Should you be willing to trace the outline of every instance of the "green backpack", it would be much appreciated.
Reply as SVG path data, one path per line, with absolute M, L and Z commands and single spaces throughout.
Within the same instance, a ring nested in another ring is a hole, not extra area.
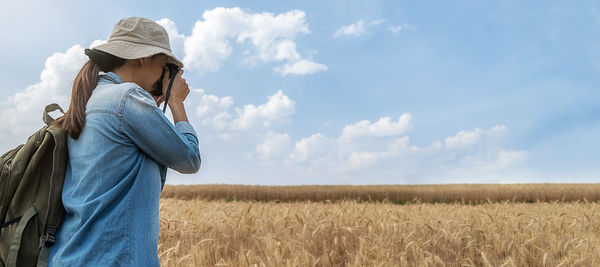
M 64 112 L 56 103 L 46 106 L 43 118 L 46 125 L 30 137 L 27 142 L 3 154 L 0 158 L 0 266 L 4 267 L 29 266 L 48 266 L 49 247 L 55 242 L 55 235 L 65 213 L 61 198 L 66 166 L 68 159 L 66 132 L 61 128 L 51 125 L 54 120 L 47 113 L 57 110 Z

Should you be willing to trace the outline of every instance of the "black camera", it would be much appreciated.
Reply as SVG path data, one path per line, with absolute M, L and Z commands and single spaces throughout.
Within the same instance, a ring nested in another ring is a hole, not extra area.
M 154 96 L 159 96 L 163 95 L 163 88 L 162 90 L 164 73 L 165 70 L 163 68 L 163 73 L 162 73 L 160 78 L 155 84 L 152 89 L 151 94 Z M 179 67 L 176 65 L 171 63 L 167 63 L 166 65 L 169 71 L 169 79 L 172 81 L 176 75 L 179 71 Z M 173 85 L 170 81 L 169 86 Z M 168 93 L 171 90 L 167 90 Z

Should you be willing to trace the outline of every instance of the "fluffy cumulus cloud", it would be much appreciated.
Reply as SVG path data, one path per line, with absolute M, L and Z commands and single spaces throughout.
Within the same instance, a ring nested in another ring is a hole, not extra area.
M 289 122 L 289 118 L 295 111 L 295 102 L 288 97 L 280 90 L 275 94 L 268 97 L 268 101 L 264 104 L 257 106 L 251 104 L 243 106 L 243 109 L 238 108 L 236 111 L 237 118 L 231 122 L 231 128 L 235 130 L 243 130 L 248 129 L 262 122 L 262 126 L 267 127 L 274 122 Z
M 359 36 L 365 33 L 366 33 L 365 24 L 363 20 L 359 20 L 358 22 L 348 25 L 341 26 L 333 35 L 334 39 L 335 37 L 346 36 Z
M 195 91 L 201 94 L 201 101 L 196 109 L 196 114 L 203 125 L 208 126 L 223 133 L 230 133 L 251 130 L 257 128 L 267 129 L 274 124 L 285 124 L 291 121 L 290 117 L 295 113 L 295 101 L 291 99 L 280 90 L 273 95 L 268 97 L 267 103 L 259 105 L 249 104 L 242 107 L 233 107 L 234 102 L 232 97 L 228 96 L 221 98 L 217 96 L 204 93 L 204 90 L 199 89 Z
M 392 121 L 391 117 L 384 117 L 377 121 L 372 123 L 368 120 L 364 120 L 359 122 L 355 124 L 349 125 L 344 128 L 341 139 L 344 140 L 352 140 L 360 137 L 367 136 L 373 136 L 377 137 L 388 136 L 396 136 L 401 134 L 407 131 L 410 127 L 411 115 L 407 113 L 400 116 L 396 122 Z
M 528 152 L 524 151 L 502 150 L 497 155 L 496 160 L 492 163 L 491 167 L 494 169 L 501 169 L 505 167 L 513 165 L 522 163 L 526 160 L 528 156 Z
M 12 140 L 23 142 L 25 137 L 32 133 L 43 125 L 42 119 L 42 113 L 45 105 L 52 103 L 59 103 L 64 109 L 68 108 L 68 100 L 70 96 L 73 79 L 85 62 L 87 58 L 83 52 L 84 48 L 79 45 L 75 45 L 63 53 L 56 53 L 47 58 L 39 82 L 29 86 L 23 90 L 12 95 L 0 103 L 0 120 L 4 123 L 4 127 L 8 132 L 3 133 L 3 137 Z
M 291 147 L 291 142 L 290 138 L 288 134 L 279 134 L 272 132 L 268 132 L 265 137 L 263 142 L 256 146 L 256 151 L 259 157 L 264 160 L 267 161 L 274 159 L 278 159 L 286 156 L 286 152 L 288 154 Z
M 272 135 L 270 140 L 275 144 L 270 145 L 266 142 L 257 147 L 258 155 L 265 155 L 269 150 L 264 147 L 279 147 L 278 159 L 287 166 L 308 175 L 339 175 L 344 176 L 362 172 L 381 174 L 392 173 L 400 177 L 417 174 L 421 177 L 458 179 L 465 177 L 481 176 L 486 177 L 497 177 L 507 171 L 524 163 L 528 157 L 528 152 L 520 150 L 511 150 L 503 147 L 502 138 L 508 129 L 500 124 L 487 129 L 477 127 L 472 130 L 465 130 L 439 140 L 434 140 L 431 144 L 422 146 L 411 144 L 408 133 L 411 128 L 411 115 L 405 112 L 395 120 L 390 117 L 383 117 L 374 122 L 365 120 L 345 126 L 338 138 L 331 138 L 318 133 L 297 141 L 291 149 L 289 135 Z M 281 157 L 283 152 L 290 151 L 287 157 Z
M 458 132 L 455 136 L 448 137 L 446 138 L 444 143 L 447 148 L 456 148 L 465 147 L 476 143 L 480 138 L 482 134 L 483 130 L 479 128 L 474 129 L 476 130 L 470 131 L 462 131 Z
M 317 133 L 307 138 L 304 138 L 295 143 L 295 148 L 289 156 L 288 162 L 294 164 L 306 163 L 306 162 L 310 163 L 314 165 L 321 165 L 321 163 L 333 163 L 331 162 L 334 158 L 332 156 L 333 149 L 335 145 L 335 141 L 325 137 L 319 133 Z
M 358 152 L 353 152 L 348 156 L 347 167 L 351 170 L 353 170 L 357 168 L 369 166 L 373 164 L 382 157 L 382 154 L 377 152 L 360 151 Z
M 287 63 L 282 67 L 276 68 L 276 71 L 280 73 L 284 76 L 291 75 L 305 75 L 327 70 L 327 68 L 325 65 L 313 62 L 313 61 L 303 59 L 292 63 Z
M 506 126 L 498 125 L 486 130 L 477 127 L 473 130 L 467 130 L 458 132 L 456 135 L 445 138 L 444 144 L 445 148 L 454 149 L 466 148 L 478 143 L 484 136 L 489 138 L 493 138 L 502 135 L 507 130 Z
M 201 119 L 202 124 L 211 126 L 219 131 L 228 127 L 230 123 L 229 121 L 232 116 L 229 111 L 229 108 L 233 106 L 234 102 L 232 97 L 228 96 L 220 98 L 214 95 L 204 93 L 204 89 L 196 89 L 195 92 L 201 95 L 200 99 L 200 103 L 196 109 L 196 113 L 197 117 Z
M 243 53 L 248 57 L 243 61 L 252 64 L 275 62 L 284 64 L 274 69 L 283 75 L 305 75 L 327 70 L 326 66 L 301 56 L 297 50 L 295 41 L 298 36 L 310 33 L 305 17 L 305 12 L 298 10 L 294 10 L 278 14 L 265 12 L 261 13 L 253 13 L 247 12 L 237 7 L 233 8 L 218 7 L 214 9 L 205 11 L 202 16 L 203 19 L 196 22 L 190 35 L 186 36 L 180 33 L 173 22 L 167 19 L 158 20 L 158 23 L 164 26 L 169 33 L 172 43 L 176 44 L 183 43 L 184 54 L 183 61 L 187 68 L 195 70 L 200 73 L 219 70 L 224 62 L 234 51 L 234 44 L 249 44 L 251 48 Z
M 377 19 L 367 23 L 363 20 L 360 20 L 354 23 L 348 25 L 344 25 L 340 27 L 337 31 L 333 33 L 332 38 L 347 37 L 355 37 L 363 35 L 369 32 L 369 29 L 383 25 L 386 20 L 382 19 Z M 410 26 L 407 24 L 400 25 L 393 25 L 388 27 L 388 30 L 395 34 L 408 29 L 414 30 L 414 27 Z
M 263 122 L 271 120 L 266 111 L 285 110 L 288 102 L 281 92 L 276 92 L 266 103 L 250 108 L 243 107 L 240 112 L 234 113 L 233 101 L 226 97 L 220 98 L 208 95 L 203 95 L 204 103 L 211 103 L 209 108 L 198 108 L 205 114 L 212 114 L 211 124 L 223 117 L 219 133 L 241 132 L 245 138 L 260 135 L 246 158 L 259 161 L 252 166 L 268 166 L 269 170 L 289 176 L 291 183 L 301 183 L 305 181 L 318 182 L 325 177 L 330 177 L 335 179 L 320 182 L 331 183 L 338 183 L 342 177 L 356 177 L 341 180 L 347 183 L 375 183 L 384 181 L 388 183 L 457 182 L 493 182 L 514 175 L 528 159 L 529 155 L 528 151 L 509 149 L 502 141 L 508 130 L 504 125 L 464 130 L 424 145 L 413 144 L 409 136 L 411 128 L 411 116 L 408 112 L 395 118 L 389 117 L 382 117 L 376 120 L 364 120 L 349 124 L 342 128 L 338 136 L 331 137 L 318 133 L 293 140 L 288 133 L 278 133 L 259 123 L 252 123 L 255 127 L 239 127 L 238 122 L 248 116 L 259 116 Z M 381 180 L 365 182 L 363 179 L 368 176 L 378 176 Z M 247 149 L 239 153 L 249 153 Z

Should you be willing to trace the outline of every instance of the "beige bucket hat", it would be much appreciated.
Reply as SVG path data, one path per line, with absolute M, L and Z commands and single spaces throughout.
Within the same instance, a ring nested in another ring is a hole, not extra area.
M 177 59 L 171 51 L 168 35 L 165 29 L 155 22 L 146 18 L 138 17 L 129 17 L 119 21 L 115 25 L 107 43 L 98 46 L 94 48 L 121 58 L 128 59 L 134 59 L 147 57 L 162 53 L 168 55 L 168 63 L 176 64 L 179 68 L 183 68 L 183 63 Z

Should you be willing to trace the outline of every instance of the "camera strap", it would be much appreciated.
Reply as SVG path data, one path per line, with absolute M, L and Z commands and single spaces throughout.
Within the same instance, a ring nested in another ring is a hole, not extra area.
M 173 75 L 169 81 L 169 82 L 166 93 L 164 105 L 163 109 L 163 113 L 167 112 L 166 111 L 167 106 L 170 95 L 171 88 L 173 84 L 174 80 L 175 77 Z

